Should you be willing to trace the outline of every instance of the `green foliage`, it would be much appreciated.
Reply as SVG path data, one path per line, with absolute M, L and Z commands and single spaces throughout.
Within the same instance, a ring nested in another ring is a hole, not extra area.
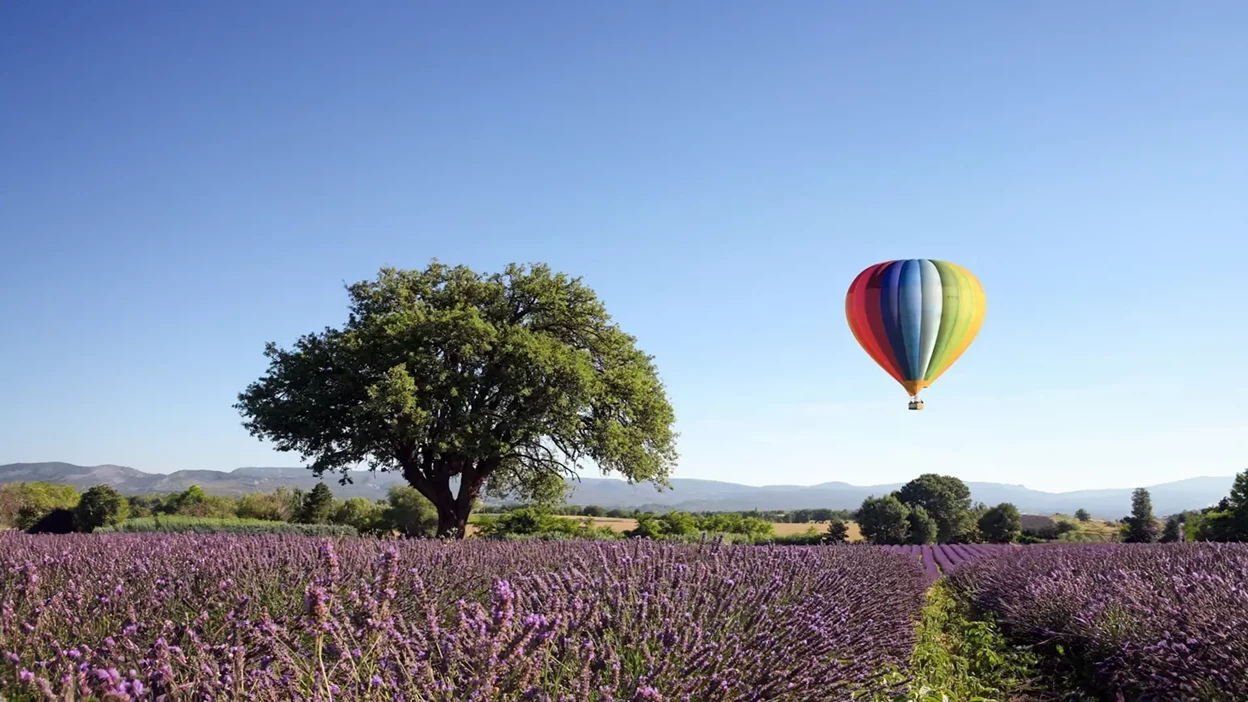
M 1081 522 L 1088 522 L 1091 520 L 1091 516 L 1085 509 L 1081 508 L 1076 511 L 1074 515 L 1077 520 Z
M 703 531 L 713 533 L 728 533 L 741 534 L 760 539 L 771 537 L 774 533 L 774 527 L 771 522 L 755 516 L 747 516 L 737 513 L 720 513 L 697 517 L 694 521 L 695 531 Z
M 185 508 L 191 508 L 204 502 L 208 497 L 199 485 L 193 485 L 181 493 L 174 494 L 165 499 L 162 511 L 166 513 L 174 514 Z
M 1037 675 L 1038 658 L 1027 650 L 1010 645 L 992 617 L 976 617 L 969 605 L 944 583 L 939 581 L 929 590 L 918 628 L 918 641 L 910 663 L 909 693 L 894 699 L 918 702 L 990 702 L 1016 699 Z M 904 674 L 898 672 L 893 677 L 903 680 Z
M 1146 489 L 1138 488 L 1133 491 L 1132 502 L 1132 515 L 1124 519 L 1123 540 L 1128 543 L 1152 543 L 1157 541 L 1159 537 L 1159 530 L 1153 515 L 1150 495 Z
M 1229 496 L 1229 502 L 1232 509 L 1239 510 L 1248 510 L 1248 469 L 1237 474 L 1234 480 Z
M 205 495 L 201 498 L 192 499 L 182 503 L 176 509 L 170 510 L 167 505 L 163 513 L 195 517 L 225 519 L 237 517 L 237 501 L 229 497 Z
M 44 513 L 25 530 L 29 534 L 67 534 L 76 531 L 76 521 L 73 509 L 55 508 Z
M 98 528 L 106 526 L 115 526 L 125 520 L 129 513 L 129 503 L 125 496 L 110 486 L 98 485 L 90 488 L 84 493 L 74 511 L 76 529 L 88 533 Z
M 436 510 L 430 501 L 414 488 L 402 485 L 392 485 L 388 491 L 387 503 L 381 515 L 381 527 L 387 530 L 393 530 L 404 536 L 411 537 L 423 537 L 432 536 L 437 529 L 438 519 Z
M 734 534 L 743 536 L 750 540 L 765 541 L 772 539 L 775 530 L 771 523 L 754 516 L 747 516 L 740 513 L 718 513 L 699 516 L 684 512 L 673 511 L 663 514 L 645 513 L 637 515 L 638 526 L 625 534 L 631 537 L 657 538 L 709 534 Z
M 1018 539 L 1022 532 L 1021 516 L 1018 510 L 1012 503 L 1002 503 L 983 513 L 978 522 L 977 527 L 982 538 L 989 543 L 1010 543 Z
M 614 539 L 620 537 L 608 527 L 596 527 L 591 517 L 583 521 L 554 515 L 546 508 L 539 506 L 530 506 L 495 517 L 484 517 L 477 521 L 479 532 L 483 538 L 496 538 L 554 536 L 569 538 Z
M 243 535 L 285 534 L 320 537 L 357 536 L 357 531 L 351 527 L 339 525 L 295 524 L 262 520 L 198 518 L 174 515 L 158 516 L 128 520 L 114 527 L 104 527 L 96 530 L 96 534 L 119 533 L 223 533 Z
M 129 518 L 136 518 L 149 517 L 156 513 L 160 505 L 159 497 L 135 495 L 127 497 L 129 505 Z
M 1220 501 L 1218 505 L 1201 513 L 1189 512 L 1184 514 L 1189 539 L 1205 541 L 1234 542 L 1248 541 L 1248 469 L 1237 474 L 1229 496 Z
M 831 521 L 828 526 L 826 537 L 827 543 L 843 543 L 848 541 L 849 535 L 849 528 L 845 521 L 837 519 Z
M 1234 509 L 1226 511 L 1215 511 L 1205 514 L 1197 527 L 1196 540 L 1219 542 L 1237 542 L 1248 541 L 1248 514 L 1243 511 Z
M 1180 537 L 1181 533 L 1180 528 L 1182 516 L 1178 515 L 1170 515 L 1165 521 L 1160 541 L 1164 543 L 1174 543 L 1180 541 Z
M 922 506 L 911 507 L 906 518 L 908 532 L 904 543 L 911 544 L 932 544 L 936 543 L 938 531 L 938 525 Z
M 334 511 L 330 520 L 334 524 L 354 527 L 361 534 L 377 533 L 385 530 L 383 515 L 388 502 L 384 500 L 371 501 L 364 497 L 353 497 L 339 504 Z
M 792 545 L 828 545 L 844 542 L 831 540 L 826 532 L 822 532 L 813 525 L 803 533 L 794 534 L 757 536 L 745 535 L 751 544 Z M 733 537 L 740 536 L 734 534 Z
M 24 482 L 0 485 L 0 527 L 15 527 L 22 530 L 28 530 L 53 509 L 72 509 L 77 505 L 79 498 L 77 490 L 72 486 L 38 482 Z
M 293 521 L 297 523 L 316 524 L 324 524 L 329 522 L 334 509 L 334 499 L 331 489 L 324 483 L 319 481 L 311 491 L 304 496 L 303 501 Z
M 301 504 L 301 500 L 295 492 L 284 487 L 280 487 L 272 493 L 254 493 L 245 495 L 237 499 L 236 510 L 237 516 L 242 519 L 255 519 L 273 521 L 292 521 Z
M 937 540 L 941 543 L 949 543 L 964 540 L 963 534 L 972 528 L 974 523 L 971 515 L 972 505 L 970 491 L 964 482 L 955 477 L 928 473 L 911 480 L 895 493 L 898 500 L 908 507 L 923 507 L 937 525 Z
M 612 321 L 597 296 L 578 279 L 555 273 L 547 266 L 508 266 L 503 273 L 485 276 L 464 267 L 450 267 L 434 262 L 420 272 L 383 268 L 376 279 L 349 285 L 350 314 L 344 327 L 302 336 L 289 351 L 268 343 L 269 371 L 240 394 L 236 405 L 252 435 L 310 459 L 317 475 L 366 463 L 373 469 L 398 470 L 439 510 L 438 534 L 462 536 L 474 502 L 483 494 L 509 494 L 524 500 L 547 501 L 564 488 L 563 476 L 579 474 L 587 460 L 604 472 L 665 486 L 676 459 L 674 414 L 652 360 Z M 459 478 L 458 494 L 451 488 L 451 478 Z
M 909 533 L 909 508 L 893 495 L 878 498 L 872 497 L 865 499 L 856 515 L 856 520 L 865 539 L 872 544 L 900 544 L 905 543 Z

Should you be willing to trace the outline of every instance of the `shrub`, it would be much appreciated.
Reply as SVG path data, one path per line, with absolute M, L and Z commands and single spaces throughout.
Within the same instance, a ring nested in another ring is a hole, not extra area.
M 88 489 L 82 496 L 74 511 L 74 521 L 77 529 L 88 533 L 99 527 L 115 526 L 125 520 L 129 512 L 129 501 L 119 492 L 110 486 L 100 485 Z
M 384 530 L 382 519 L 386 503 L 382 501 L 373 502 L 364 497 L 355 497 L 344 501 L 336 509 L 330 520 L 333 524 L 345 525 L 353 527 L 362 534 L 373 533 Z
M 293 518 L 300 503 L 292 490 L 282 487 L 271 493 L 255 493 L 244 495 L 237 500 L 236 507 L 236 516 L 245 519 L 255 519 L 271 521 L 289 521 Z
M 71 486 L 37 482 L 26 482 L 0 485 L 0 526 L 13 526 L 22 530 L 28 530 L 53 509 L 71 509 L 77 505 L 79 498 L 77 490 Z
M 405 485 L 394 485 L 389 488 L 386 506 L 382 512 L 381 523 L 382 528 L 395 531 L 407 537 L 422 537 L 431 536 L 436 532 L 438 520 L 436 510 L 431 502 L 418 492 L 415 488 Z
M 1022 529 L 1021 517 L 1018 510 L 1012 503 L 1002 503 L 983 513 L 977 522 L 978 529 L 984 540 L 990 543 L 1009 543 L 1014 541 L 1021 535 Z
M 128 520 L 114 527 L 106 527 L 96 530 L 96 534 L 113 533 L 217 534 L 254 535 L 281 534 L 326 537 L 358 536 L 358 532 L 353 527 L 338 525 L 297 524 L 259 520 L 198 518 L 175 515 L 168 515 Z
M 26 529 L 27 533 L 34 534 L 68 534 L 75 531 L 75 521 L 73 509 L 56 508 L 41 514 L 37 520 Z
M 621 536 L 609 528 L 595 526 L 591 517 L 585 520 L 569 519 L 554 515 L 546 508 L 530 506 L 514 510 L 497 517 L 487 517 L 479 519 L 477 523 L 480 535 L 485 538 L 546 537 L 568 538 L 617 539 Z

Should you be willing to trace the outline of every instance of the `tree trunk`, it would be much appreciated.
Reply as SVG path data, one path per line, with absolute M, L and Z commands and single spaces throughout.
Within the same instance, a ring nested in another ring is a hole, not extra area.
M 466 531 L 470 510 L 459 511 L 457 501 L 452 500 L 449 504 L 434 504 L 438 512 L 437 538 L 462 538 L 466 537 Z
M 484 460 L 477 464 L 459 457 L 442 457 L 432 471 L 434 478 L 425 474 L 409 459 L 404 465 L 404 476 L 412 486 L 429 500 L 437 511 L 438 517 L 437 538 L 464 538 L 473 503 L 478 496 L 487 475 L 499 465 L 499 459 L 495 458 Z M 458 494 L 451 493 L 450 480 L 453 475 L 460 475 L 460 485 Z

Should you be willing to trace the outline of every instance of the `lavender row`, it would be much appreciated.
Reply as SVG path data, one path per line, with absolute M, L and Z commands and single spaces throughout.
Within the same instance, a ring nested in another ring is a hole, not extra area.
M 928 582 L 934 581 L 943 574 L 947 574 L 960 565 L 983 557 L 1006 552 L 1019 547 L 1009 545 L 989 544 L 942 544 L 940 545 L 893 545 L 882 547 L 889 551 L 901 554 L 910 558 L 917 559 L 923 568 L 925 576 Z
M 196 700 L 330 700 L 839 700 L 877 690 L 885 671 L 904 667 L 914 647 L 914 625 L 927 583 L 916 561 L 875 549 L 683 546 L 647 542 L 385 542 L 357 539 L 325 541 L 299 537 L 136 535 L 41 537 L 0 534 L 0 688 L 9 699 Z
M 995 613 L 1009 636 L 1020 642 L 1033 644 L 1085 663 L 1091 688 L 1108 699 L 1153 700 L 1248 700 L 1248 544 L 1185 544 L 1145 545 L 1090 544 L 1086 545 L 1041 545 L 1011 550 L 995 558 L 979 559 L 953 572 L 949 582 L 972 599 L 978 609 Z

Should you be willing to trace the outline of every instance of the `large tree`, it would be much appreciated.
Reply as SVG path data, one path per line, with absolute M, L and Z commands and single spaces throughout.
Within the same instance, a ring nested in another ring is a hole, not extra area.
M 651 358 L 613 322 L 594 292 L 577 279 L 552 272 L 548 266 L 508 266 L 502 274 L 482 275 L 462 266 L 450 267 L 434 262 L 422 271 L 383 268 L 376 278 L 349 285 L 350 312 L 345 326 L 302 336 L 289 351 L 268 343 L 269 371 L 240 394 L 237 406 L 251 434 L 274 443 L 279 450 L 300 452 L 317 476 L 365 464 L 372 470 L 397 471 L 438 509 L 438 535 L 462 536 L 475 499 L 484 493 L 530 500 L 554 500 L 564 496 L 565 477 L 576 476 L 591 463 L 605 474 L 620 473 L 630 482 L 649 481 L 664 487 L 676 459 L 673 411 Z
M 956 477 L 928 473 L 921 475 L 903 486 L 894 494 L 901 502 L 910 507 L 922 507 L 937 524 L 937 540 L 941 543 L 957 542 L 973 525 L 971 493 L 965 483 Z
M 909 508 L 891 494 L 880 498 L 870 497 L 864 500 L 855 517 L 864 538 L 872 544 L 904 544 L 909 534 Z

